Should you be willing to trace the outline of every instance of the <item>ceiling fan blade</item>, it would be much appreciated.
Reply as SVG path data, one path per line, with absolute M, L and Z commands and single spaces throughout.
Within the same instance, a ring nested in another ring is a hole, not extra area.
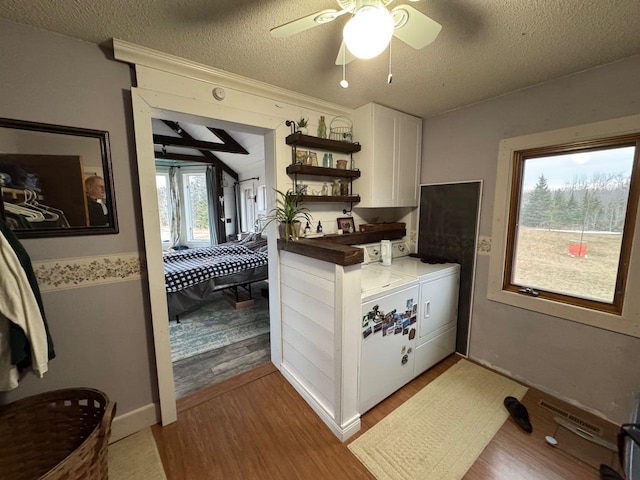
M 443 27 L 433 20 L 409 5 L 402 5 L 396 7 L 391 10 L 395 22 L 394 36 L 406 43 L 415 49 L 420 49 L 425 47 L 434 41 Z
M 292 21 L 269 30 L 272 36 L 278 38 L 288 37 L 289 36 L 312 28 L 325 23 L 329 23 L 341 15 L 348 12 L 347 10 L 338 11 L 334 9 L 327 9 L 315 13 Z
M 348 49 L 343 41 L 341 44 L 335 63 L 336 65 L 340 65 L 347 64 L 351 62 L 357 58 L 352 55 Z

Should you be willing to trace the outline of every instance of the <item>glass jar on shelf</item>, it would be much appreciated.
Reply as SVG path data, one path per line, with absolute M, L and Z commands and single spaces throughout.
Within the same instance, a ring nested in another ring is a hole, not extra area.
M 331 194 L 333 196 L 340 196 L 341 194 L 341 186 L 340 179 L 335 179 L 332 181 Z

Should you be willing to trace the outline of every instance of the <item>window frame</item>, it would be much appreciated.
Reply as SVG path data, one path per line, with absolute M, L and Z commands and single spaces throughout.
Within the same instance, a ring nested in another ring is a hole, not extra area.
M 171 197 L 170 186 L 170 182 L 169 171 L 168 167 L 156 167 L 156 178 L 159 174 L 167 178 L 167 186 L 168 188 L 166 193 L 167 197 L 167 204 L 169 211 L 170 218 L 169 219 L 169 223 L 171 224 L 171 217 L 173 209 L 173 205 Z M 165 241 L 162 240 L 162 236 L 160 236 L 161 243 L 163 250 L 169 247 L 171 242 L 171 225 L 170 226 L 170 238 Z M 161 228 L 161 223 L 159 223 L 159 224 Z M 157 193 L 157 187 L 156 190 Z
M 186 177 L 190 175 L 202 175 L 205 180 L 205 186 L 207 181 L 206 177 L 207 173 L 207 166 L 189 166 L 187 167 L 180 167 L 180 171 L 179 175 L 180 181 L 180 187 L 182 195 L 182 213 L 184 220 L 182 227 L 186 245 L 190 247 L 197 247 L 210 246 L 215 244 L 211 236 L 211 228 L 209 231 L 210 236 L 209 240 L 200 240 L 190 239 L 191 214 L 191 203 L 188 191 L 188 182 Z M 207 189 L 207 203 L 209 200 L 209 193 Z M 209 222 L 211 223 L 211 218 L 209 218 Z M 209 204 L 207 208 L 211 208 Z M 191 231 L 193 231 L 192 226 Z
M 492 243 L 487 294 L 488 299 L 521 308 L 634 336 L 640 338 L 640 300 L 637 295 L 624 295 L 640 288 L 640 277 L 637 281 L 631 272 L 640 272 L 640 237 L 638 217 L 638 198 L 640 186 L 640 114 L 628 117 L 507 139 L 500 141 L 494 205 Z M 635 143 L 636 148 L 621 251 L 614 303 L 610 304 L 552 292 L 538 291 L 538 296 L 522 294 L 518 290 L 523 287 L 511 284 L 511 266 L 513 262 L 515 223 L 519 209 L 523 157 L 568 153 L 577 149 L 587 150 L 609 145 L 622 145 L 623 141 Z M 633 244 L 632 238 L 636 239 L 636 249 Z M 622 268 L 624 275 L 619 275 Z
M 528 285 L 519 285 L 512 282 L 516 245 L 515 239 L 518 229 L 517 221 L 519 217 L 522 197 L 522 183 L 524 172 L 524 165 L 527 160 L 562 154 L 579 153 L 603 149 L 607 147 L 611 148 L 635 146 L 635 152 L 633 164 L 623 232 L 615 286 L 613 302 L 609 303 L 541 289 L 535 288 L 537 296 L 555 301 L 620 315 L 622 311 L 630 256 L 638 204 L 639 174 L 640 134 L 605 138 L 597 140 L 523 150 L 514 152 L 510 207 L 507 235 L 503 284 L 503 289 L 513 292 L 520 293 L 522 288 L 528 288 Z

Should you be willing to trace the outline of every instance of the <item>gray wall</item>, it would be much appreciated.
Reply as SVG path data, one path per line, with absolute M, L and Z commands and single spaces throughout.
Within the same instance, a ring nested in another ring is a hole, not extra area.
M 480 235 L 491 235 L 494 193 L 499 141 L 504 138 L 567 127 L 640 113 L 640 55 L 618 62 L 431 118 L 424 120 L 422 182 L 427 183 L 483 179 L 484 183 Z M 477 264 L 471 335 L 470 356 L 505 370 L 533 385 L 580 403 L 618 422 L 627 421 L 631 414 L 634 397 L 640 389 L 640 340 L 577 323 L 528 311 L 487 300 L 489 257 L 480 255 Z
M 142 233 L 133 134 L 130 94 L 132 75 L 128 65 L 109 60 L 98 46 L 13 23 L 0 19 L 0 86 L 0 117 L 109 131 L 117 209 L 120 231 L 118 235 L 105 235 L 23 240 L 33 261 L 142 251 Z M 156 401 L 157 391 L 150 316 L 145 283 L 140 280 L 43 293 L 43 301 L 58 356 L 51 363 L 43 380 L 29 374 L 15 391 L 0 395 L 0 404 L 44 391 L 75 386 L 85 386 L 101 389 L 118 402 L 118 414 L 124 413 Z

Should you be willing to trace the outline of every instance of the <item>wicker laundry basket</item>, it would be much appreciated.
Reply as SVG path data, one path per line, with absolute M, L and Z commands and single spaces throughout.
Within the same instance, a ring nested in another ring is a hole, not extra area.
M 107 448 L 115 406 L 104 393 L 93 389 L 80 388 L 53 391 L 22 399 L 0 408 L 0 477 L 13 480 L 57 479 L 80 480 L 108 479 Z

